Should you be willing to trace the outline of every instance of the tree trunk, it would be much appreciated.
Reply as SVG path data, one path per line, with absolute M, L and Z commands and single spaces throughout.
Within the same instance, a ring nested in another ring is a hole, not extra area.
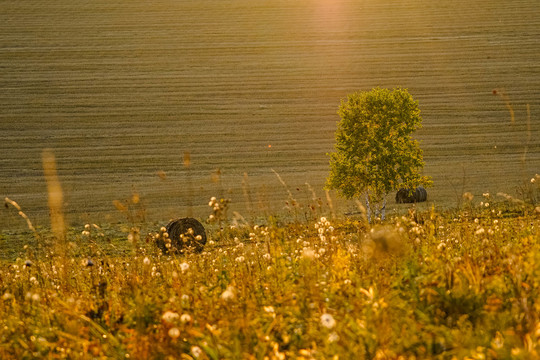
M 369 225 L 370 223 L 371 225 L 371 211 L 369 199 L 369 192 L 366 192 L 366 213 Z
M 379 209 L 376 205 L 373 212 L 373 213 L 375 217 L 380 216 L 381 220 L 385 220 L 386 200 L 386 195 L 385 195 L 382 202 L 382 205 Z M 369 194 L 369 192 L 366 192 L 366 212 L 368 223 L 372 224 L 371 223 L 371 217 L 372 213 L 371 208 Z

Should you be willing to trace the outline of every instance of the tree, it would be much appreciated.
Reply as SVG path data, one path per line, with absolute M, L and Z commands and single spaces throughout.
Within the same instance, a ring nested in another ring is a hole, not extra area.
M 418 104 L 406 89 L 398 88 L 394 89 L 376 88 L 369 91 L 361 91 L 352 94 L 342 101 L 338 111 L 341 119 L 336 130 L 335 152 L 330 153 L 330 172 L 327 182 L 327 188 L 337 190 L 343 196 L 349 199 L 365 196 L 369 220 L 371 220 L 371 204 L 382 204 L 379 211 L 383 220 L 387 194 L 402 187 L 413 189 L 420 185 L 429 186 L 432 179 L 420 174 L 424 164 L 422 151 L 417 140 L 412 139 L 412 133 L 421 126 L 422 121 Z

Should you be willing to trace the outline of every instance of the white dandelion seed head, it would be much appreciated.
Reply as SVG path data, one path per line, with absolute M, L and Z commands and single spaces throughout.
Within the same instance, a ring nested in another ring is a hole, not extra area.
M 340 338 L 338 334 L 335 332 L 333 332 L 329 334 L 328 338 L 328 342 L 333 343 L 333 342 L 337 342 Z
M 481 235 L 484 234 L 485 230 L 484 228 L 478 228 L 480 229 L 476 230 L 475 234 L 477 235 Z
M 201 348 L 197 346 L 192 346 L 190 350 L 191 350 L 192 355 L 196 358 L 199 358 L 201 356 L 203 352 Z
M 320 321 L 323 326 L 329 329 L 335 327 L 336 323 L 336 322 L 332 315 L 327 313 L 321 315 Z
M 192 318 L 189 314 L 188 314 L 185 313 L 180 316 L 180 320 L 182 323 L 186 323 L 191 322 Z
M 221 297 L 222 299 L 227 301 L 232 300 L 235 298 L 235 291 L 234 287 L 230 286 L 228 286 L 226 290 L 221 294 Z
M 178 319 L 179 319 L 179 314 L 175 312 L 171 311 L 166 311 L 162 316 L 162 320 L 168 323 L 172 323 Z
M 302 253 L 302 257 L 308 259 L 314 259 L 316 256 L 316 252 L 311 248 L 306 248 L 308 247 L 304 248 L 303 247 Z
M 178 328 L 174 327 L 170 329 L 169 328 L 168 334 L 171 338 L 175 339 L 179 337 L 180 335 L 180 330 Z
M 188 270 L 190 266 L 189 265 L 187 262 L 184 262 L 179 265 L 182 272 L 184 272 Z

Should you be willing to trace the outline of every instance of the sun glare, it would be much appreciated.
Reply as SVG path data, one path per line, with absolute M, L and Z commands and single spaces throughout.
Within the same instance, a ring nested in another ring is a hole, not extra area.
M 315 12 L 317 19 L 324 28 L 329 31 L 337 30 L 340 26 L 342 22 L 341 19 L 343 15 L 344 7 L 344 0 L 318 0 L 316 3 L 316 10 Z

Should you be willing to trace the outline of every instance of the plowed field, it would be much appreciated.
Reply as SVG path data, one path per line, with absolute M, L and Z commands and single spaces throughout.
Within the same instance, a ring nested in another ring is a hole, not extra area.
M 306 181 L 325 202 L 323 187 L 328 170 L 327 152 L 332 151 L 339 103 L 349 93 L 379 87 L 407 87 L 423 110 L 424 128 L 417 133 L 426 159 L 425 174 L 434 176 L 434 187 L 429 190 L 429 199 L 437 206 L 454 206 L 463 190 L 479 196 L 484 192 L 516 192 L 516 187 L 540 171 L 540 8 L 536 0 L 399 1 L 385 0 L 242 0 L 70 1 L 0 0 L 0 194 L 16 200 L 36 222 L 46 223 L 47 198 L 41 165 L 41 149 L 51 148 L 56 155 L 66 202 L 66 211 L 72 222 L 101 221 L 117 217 L 112 200 L 129 198 L 134 190 L 140 194 L 150 219 L 162 221 L 187 214 L 190 208 L 197 217 L 207 215 L 209 197 L 225 195 L 232 199 L 232 209 L 246 215 L 248 205 L 257 213 L 281 210 L 289 196 L 272 169 L 285 181 L 298 201 L 306 203 L 311 197 Z M 0 226 L 9 228 L 22 222 L 12 210 L 3 209 Z M 516 116 L 513 124 L 504 97 L 493 95 L 493 90 L 506 95 Z M 189 169 L 182 164 L 185 151 L 192 155 Z M 335 203 L 345 210 L 349 205 L 332 193 Z M 221 183 L 211 181 L 216 168 L 221 170 Z M 242 186 L 246 173 L 249 186 Z

